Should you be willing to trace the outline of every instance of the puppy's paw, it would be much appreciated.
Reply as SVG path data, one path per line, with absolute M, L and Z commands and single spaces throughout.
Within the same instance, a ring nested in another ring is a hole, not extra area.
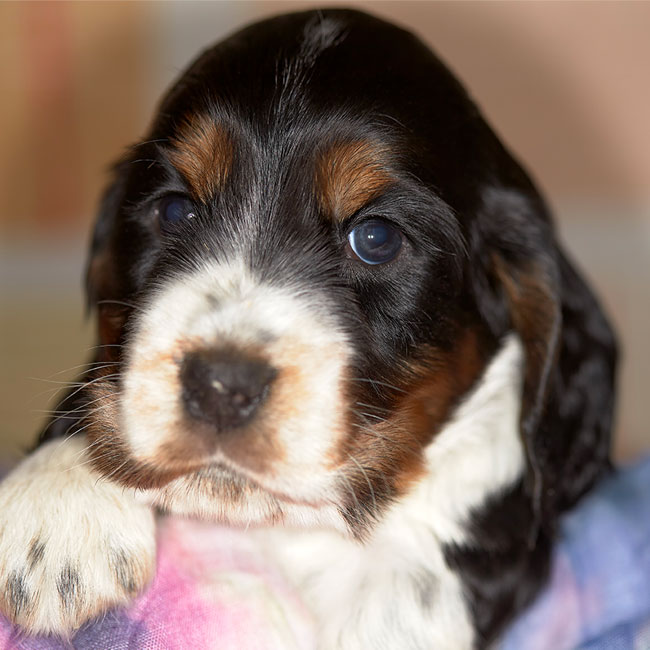
M 101 478 L 88 464 L 84 452 L 86 441 L 81 437 L 64 441 L 55 440 L 43 446 L 22 462 L 0 485 L 0 611 L 28 632 L 67 635 L 92 618 L 113 607 L 127 604 L 145 587 L 153 574 L 155 565 L 155 523 L 152 511 L 135 500 L 133 492 Z

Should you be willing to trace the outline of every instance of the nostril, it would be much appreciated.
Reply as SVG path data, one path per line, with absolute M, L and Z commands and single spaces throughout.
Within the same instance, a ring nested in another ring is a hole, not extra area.
M 235 351 L 207 350 L 192 353 L 186 356 L 181 367 L 180 376 L 183 392 L 182 397 L 187 412 L 191 417 L 211 423 L 221 432 L 236 428 L 246 423 L 253 415 L 257 408 L 268 394 L 269 387 L 276 375 L 276 370 L 263 360 L 247 358 Z

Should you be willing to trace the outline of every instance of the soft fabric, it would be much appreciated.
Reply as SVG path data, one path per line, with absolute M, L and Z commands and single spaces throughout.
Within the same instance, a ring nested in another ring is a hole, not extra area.
M 555 550 L 551 582 L 529 611 L 516 622 L 506 637 L 501 650 L 560 650 L 580 647 L 585 650 L 650 650 L 650 458 L 634 466 L 619 472 L 603 483 L 562 520 L 562 536 Z
M 52 638 L 26 638 L 0 619 L 0 648 L 22 650 L 88 649 L 97 650 L 284 650 L 316 648 L 312 618 L 295 593 L 245 532 L 171 517 L 160 527 L 158 573 L 150 588 L 127 611 L 113 612 L 81 629 L 69 643 Z M 650 650 L 650 459 L 614 475 L 563 519 L 562 537 L 556 548 L 550 584 L 533 605 L 510 629 L 499 650 Z

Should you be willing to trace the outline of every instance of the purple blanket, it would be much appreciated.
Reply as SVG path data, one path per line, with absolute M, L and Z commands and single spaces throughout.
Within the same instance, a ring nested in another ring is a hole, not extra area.
M 151 587 L 126 611 L 115 611 L 81 629 L 69 643 L 52 638 L 25 638 L 0 618 L 0 648 L 22 650 L 86 649 L 99 650 L 210 650 L 267 650 L 314 649 L 312 620 L 293 590 L 264 558 L 245 532 L 171 517 L 160 527 L 158 573 Z M 502 642 L 500 650 L 560 650 L 578 647 L 585 650 L 650 650 L 650 459 L 623 471 L 604 483 L 563 520 L 562 537 L 556 548 L 550 585 L 528 612 L 514 624 Z

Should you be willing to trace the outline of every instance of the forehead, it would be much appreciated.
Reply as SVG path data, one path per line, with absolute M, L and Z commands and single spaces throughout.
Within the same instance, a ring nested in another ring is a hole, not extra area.
M 318 208 L 331 220 L 340 221 L 354 214 L 396 182 L 394 147 L 375 134 L 364 133 L 367 128 L 355 133 L 352 129 L 345 135 L 335 130 L 331 134 L 319 124 L 301 134 L 293 130 L 287 134 L 267 134 L 262 143 L 252 141 L 250 133 L 246 133 L 231 122 L 208 115 L 195 113 L 186 117 L 167 148 L 167 158 L 183 178 L 193 196 L 205 203 L 224 190 L 235 174 L 241 182 L 244 178 L 265 176 L 268 182 L 274 175 L 288 180 L 299 174 L 304 184 L 311 186 Z M 274 127 L 281 130 L 281 124 Z
M 332 219 L 343 219 L 389 186 L 397 168 L 440 194 L 454 208 L 473 202 L 470 190 L 487 167 L 474 144 L 486 137 L 480 117 L 461 86 L 428 49 L 411 34 L 369 16 L 337 9 L 283 16 L 247 28 L 208 50 L 194 62 L 164 99 L 148 139 L 169 139 L 172 163 L 196 198 L 203 200 L 234 181 L 242 188 L 259 176 L 275 194 L 283 189 L 276 182 L 311 180 L 321 210 Z
M 224 190 L 231 182 L 243 187 L 260 178 L 278 192 L 278 181 L 311 181 L 318 206 L 330 219 L 343 220 L 392 184 L 395 174 L 396 151 L 414 128 L 402 125 L 396 100 L 404 94 L 385 88 L 387 65 L 378 65 L 368 53 L 367 38 L 373 37 L 395 49 L 402 46 L 405 34 L 376 20 L 344 12 L 330 11 L 321 15 L 297 14 L 255 25 L 207 51 L 191 66 L 163 102 L 150 139 L 168 139 L 167 157 L 196 198 L 204 201 Z

